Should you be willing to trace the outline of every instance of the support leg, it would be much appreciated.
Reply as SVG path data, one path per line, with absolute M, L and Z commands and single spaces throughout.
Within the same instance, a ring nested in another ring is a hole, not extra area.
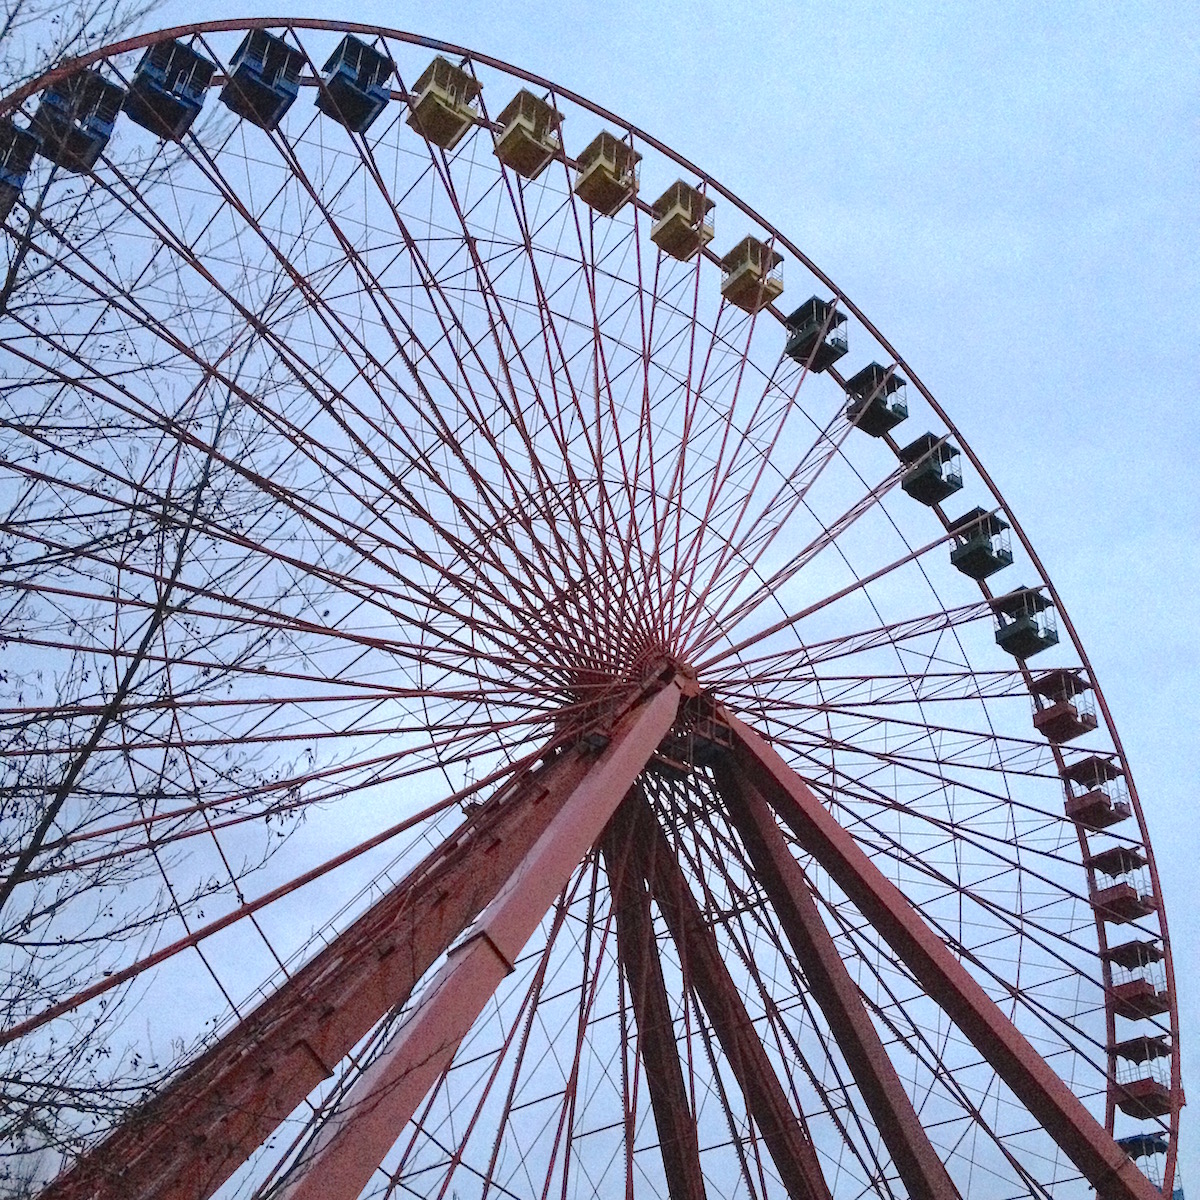
M 972 977 L 947 946 L 826 809 L 809 787 L 760 736 L 740 721 L 727 717 L 734 738 L 733 765 L 753 784 L 787 824 L 805 850 L 812 855 L 913 974 L 929 996 L 935 1000 L 1098 1193 L 1101 1200 L 1161 1200 L 1158 1193 L 1106 1131 Z
M 671 683 L 631 712 L 613 733 L 612 740 L 562 805 L 551 823 L 479 918 L 467 938 L 452 953 L 386 1047 L 350 1088 L 335 1113 L 327 1120 L 280 1195 L 282 1200 L 353 1200 L 358 1197 L 428 1091 L 452 1059 L 454 1053 L 577 866 L 599 838 L 614 811 L 675 719 L 680 698 L 678 685 Z
M 928 1137 L 814 901 L 803 872 L 763 798 L 748 781 L 721 762 L 714 770 L 721 796 L 753 864 L 758 880 L 771 899 L 772 907 L 804 973 L 810 991 L 824 1016 L 909 1195 L 934 1200 L 959 1200 L 959 1195 Z
M 748 1111 L 757 1124 L 780 1177 L 792 1200 L 831 1200 L 813 1145 L 792 1109 L 785 1092 L 721 954 L 716 938 L 704 918 L 671 848 L 644 798 L 637 794 L 625 802 L 636 809 L 636 833 L 632 840 L 640 867 L 672 935 L 688 965 L 690 979 L 746 1101 Z
M 657 1130 L 670 1200 L 706 1200 L 699 1155 L 696 1123 L 690 1107 L 653 926 L 650 897 L 643 876 L 634 863 L 635 811 L 623 804 L 608 826 L 602 846 L 613 901 L 619 957 L 628 980 L 638 1032 L 638 1046 L 644 1068 Z

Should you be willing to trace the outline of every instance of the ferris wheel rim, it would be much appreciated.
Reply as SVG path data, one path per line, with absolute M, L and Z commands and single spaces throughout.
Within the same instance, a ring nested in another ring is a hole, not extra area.
M 257 18 L 251 21 L 221 21 L 163 29 L 94 50 L 39 77 L 0 100 L 0 116 L 9 113 L 50 82 L 110 57 L 143 48 L 172 37 L 208 33 L 224 33 L 254 29 L 291 28 L 331 32 L 367 33 L 465 57 L 528 82 L 542 86 L 626 130 L 629 134 L 698 177 L 773 237 L 813 274 L 862 325 L 882 349 L 886 350 L 953 435 L 999 508 L 1008 517 L 1031 562 L 1051 596 L 1093 686 L 1117 755 L 1125 768 L 1142 842 L 1149 858 L 1172 1001 L 1171 1022 L 1175 1047 L 1174 1072 L 1178 1075 L 1178 1023 L 1168 929 L 1150 840 L 1143 812 L 1118 733 L 1102 691 L 1078 634 L 1046 571 L 1014 514 L 958 428 L 907 363 L 845 294 L 783 234 L 719 182 L 655 138 L 585 98 L 518 67 L 458 45 L 380 26 L 305 18 Z M 987 586 L 980 582 L 985 597 L 991 596 Z M 1175 1108 L 1173 1129 L 1177 1128 L 1178 1112 Z

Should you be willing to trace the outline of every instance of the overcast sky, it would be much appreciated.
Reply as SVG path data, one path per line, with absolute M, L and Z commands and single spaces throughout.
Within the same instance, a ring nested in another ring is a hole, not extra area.
M 499 3 L 494 0 L 343 4 L 292 1 L 289 14 L 353 17 L 458 42 L 540 73 L 622 115 L 708 170 L 795 240 L 868 314 L 943 403 L 1021 519 L 1078 628 L 1109 701 L 1140 789 L 1162 875 L 1178 976 L 1186 1081 L 1200 1095 L 1200 935 L 1195 878 L 1200 851 L 1200 638 L 1191 604 L 1200 593 L 1198 450 L 1197 96 L 1200 8 L 1195 3 L 893 4 L 565 2 Z M 156 22 L 280 13 L 277 8 L 199 0 L 170 0 Z M 1184 1112 L 1183 1181 L 1200 1188 L 1196 1117 Z

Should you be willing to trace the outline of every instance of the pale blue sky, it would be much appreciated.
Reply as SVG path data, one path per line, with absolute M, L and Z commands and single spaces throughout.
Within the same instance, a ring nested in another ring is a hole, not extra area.
M 293 0 L 285 14 L 340 17 L 390 25 L 464 44 L 538 72 L 621 114 L 710 171 L 792 237 L 874 320 L 946 406 L 1020 517 L 1069 608 L 1108 697 L 1141 791 L 1162 873 L 1179 981 L 1186 1077 L 1200 1093 L 1200 925 L 1193 879 L 1200 850 L 1200 639 L 1189 603 L 1200 594 L 1198 451 L 1197 92 L 1200 10 L 1194 3 L 897 4 L 544 2 L 506 5 L 490 1 L 334 4 Z M 209 0 L 170 0 L 156 20 L 164 24 L 224 16 L 281 15 L 279 9 Z M 1185 1113 L 1182 1160 L 1185 1182 L 1200 1188 L 1196 1117 Z

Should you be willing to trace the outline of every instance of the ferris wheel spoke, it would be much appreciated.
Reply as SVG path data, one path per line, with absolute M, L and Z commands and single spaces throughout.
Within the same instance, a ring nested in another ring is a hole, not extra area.
M 819 753 L 830 748 L 846 752 L 830 779 L 839 793 L 881 810 L 902 813 L 906 818 L 921 820 L 958 843 L 969 840 L 994 855 L 1013 849 L 1014 822 L 1019 818 L 1025 826 L 1062 831 L 1047 849 L 1035 843 L 1024 845 L 1020 854 L 1055 860 L 1064 846 L 1070 846 L 1075 830 L 1068 829 L 1062 813 L 1045 810 L 988 787 L 970 776 L 950 777 L 935 767 L 922 767 L 914 761 L 894 760 L 885 753 L 867 756 L 859 745 L 812 736 L 801 739 L 778 738 L 777 742 L 821 771 L 824 760 Z M 888 767 L 900 766 L 925 789 L 901 801 L 871 781 L 873 777 L 889 777 Z M 949 788 L 968 796 L 970 820 L 955 820 L 945 800 Z M 846 756 L 868 757 L 872 760 L 856 774 L 847 769 Z M 1003 833 L 990 834 L 984 823 L 992 814 L 1003 819 Z M 1008 860 L 1015 867 L 1022 863 L 1015 852 Z M 929 809 L 920 803 L 926 797 L 933 802 Z M 946 816 L 939 816 L 940 809 L 946 809 Z
M 812 670 L 821 664 L 937 634 L 992 616 L 991 604 L 986 601 L 977 601 L 877 627 L 808 644 L 802 653 L 805 670 Z M 769 682 L 773 675 L 786 678 L 798 655 L 795 649 L 791 648 L 749 658 L 739 658 L 739 666 L 754 666 L 756 678 Z M 776 631 L 772 629 L 698 666 L 696 670 L 702 670 Z M 786 619 L 781 626 L 795 625 L 801 615 L 811 614 L 811 608 L 803 613 Z M 719 687 L 721 675 L 714 675 L 714 685 Z
M 666 601 L 672 629 L 676 621 L 675 594 L 681 587 L 688 553 L 701 525 L 685 534 L 683 524 L 685 509 L 689 458 L 699 457 L 699 436 L 696 425 L 708 386 L 718 395 L 724 347 L 721 321 L 730 308 L 722 303 L 707 347 L 694 342 L 689 358 L 687 387 L 685 391 L 679 442 L 663 502 L 661 520 L 655 523 L 653 566 L 661 572 L 666 556 L 659 549 L 665 541 L 671 547 L 670 564 L 666 569 Z M 723 397 L 731 413 L 736 401 L 736 395 Z M 716 369 L 719 378 L 710 384 L 710 369 Z M 665 537 L 674 515 L 674 534 Z M 734 361 L 744 361 L 744 349 Z
M 739 668 L 752 667 L 755 681 L 768 683 L 777 678 L 787 679 L 788 652 L 778 652 L 746 658 L 741 653 L 785 630 L 795 628 L 803 620 L 859 592 L 865 593 L 868 586 L 910 563 L 919 563 L 922 557 L 947 542 L 949 535 L 944 535 L 833 592 L 711 656 L 697 665 L 697 670 L 710 672 L 715 687 L 736 668 L 728 664 L 729 658 L 736 658 Z M 829 639 L 812 644 L 826 652 L 821 660 L 866 652 L 885 644 L 893 644 L 954 627 L 991 614 L 991 606 L 984 601 L 900 621 L 837 639 Z
M 347 590 L 347 578 L 341 573 L 331 575 L 323 569 L 318 572 L 311 564 L 287 555 L 283 560 L 295 569 L 321 578 L 328 584 L 337 584 L 341 590 Z M 203 522 L 195 522 L 206 534 L 226 540 L 232 544 L 254 552 L 257 548 L 243 532 L 232 534 Z M 211 589 L 205 589 L 187 585 L 186 581 L 177 580 L 175 586 L 182 590 L 205 595 L 235 609 L 247 607 L 245 601 L 229 598 L 227 592 L 216 593 Z M 24 527 L 17 527 L 13 532 L 23 532 L 28 542 L 40 542 L 61 553 L 76 556 L 96 557 L 77 547 L 51 543 L 43 536 L 35 538 Z M 122 561 L 111 564 L 135 575 L 146 575 L 153 580 L 157 576 L 127 562 Z M 362 597 L 376 603 L 387 592 L 377 587 L 368 592 L 362 591 Z M 453 607 L 441 602 L 436 602 L 436 595 L 423 590 L 424 595 L 431 596 L 447 616 L 454 613 Z M 260 606 L 249 610 L 259 614 L 271 612 Z M 325 628 L 323 633 L 337 637 L 337 631 Z M 501 624 L 493 627 L 505 632 L 507 627 Z M 66 486 L 73 488 L 78 486 L 72 483 Z M 102 563 L 107 560 L 96 559 Z M 38 478 L 44 478 L 39 473 Z M 356 585 L 353 590 L 359 590 Z
M 739 601 L 733 611 L 725 612 L 723 606 L 733 600 L 741 586 L 784 525 L 783 521 L 777 523 L 751 556 L 746 556 L 744 570 L 715 596 L 704 626 L 694 633 L 697 641 L 689 645 L 689 655 L 705 654 L 720 637 L 727 638 L 740 622 L 756 612 L 788 582 L 850 530 L 856 522 L 878 505 L 900 479 L 899 469 L 871 489 L 837 518 L 822 527 L 822 532 L 767 578 L 760 581 L 750 594 Z M 876 578 L 880 578 L 911 560 L 907 556 L 888 565 Z M 805 500 L 802 494 L 795 498 L 788 515 Z M 830 598 L 821 603 L 821 608 L 831 602 Z M 928 546 L 916 554 L 927 553 Z M 715 628 L 719 629 L 719 633 L 709 632 Z
M 627 505 L 631 513 L 637 510 L 635 484 L 628 470 L 621 434 L 620 415 L 616 406 L 606 344 L 611 337 L 611 313 L 602 318 L 596 280 L 600 269 L 595 247 L 596 221 L 590 213 L 581 218 L 579 205 L 572 194 L 570 209 L 578 241 L 582 275 L 593 325 L 590 352 L 593 368 L 594 417 L 579 406 L 578 417 L 581 429 L 595 428 L 595 435 L 586 437 L 600 497 L 598 533 L 603 544 L 608 545 L 607 527 L 617 532 L 621 523 L 608 489 L 608 475 L 604 463 L 604 435 L 602 429 L 602 404 L 607 407 L 607 416 L 615 432 L 614 441 L 621 467 L 620 475 Z M 643 575 L 653 570 L 654 559 L 647 561 L 640 538 L 633 537 L 633 525 L 627 527 L 628 544 L 622 557 L 623 565 L 614 562 L 610 569 L 626 582 L 636 573 Z M 634 256 L 639 257 L 636 241 L 638 227 L 636 209 L 633 224 L 622 239 L 626 248 L 632 243 Z M 631 361 L 643 357 L 640 352 L 630 355 Z M 619 339 L 612 339 L 612 345 L 619 345 Z M 573 397 L 579 394 L 572 388 Z
M 737 624 L 743 611 L 750 612 L 774 590 L 756 574 L 757 565 L 800 507 L 828 464 L 833 460 L 845 435 L 852 427 L 839 416 L 818 431 L 817 440 L 801 457 L 770 498 L 759 506 L 759 511 L 740 540 L 735 542 L 732 534 L 712 552 L 718 561 L 709 574 L 710 583 L 693 605 L 694 612 L 688 626 L 680 631 L 692 653 L 702 653 L 712 645 L 716 638 L 706 636 L 715 625 L 723 633 Z M 724 569 L 735 558 L 742 560 L 742 569 L 722 588 L 723 600 L 710 603 L 709 593 L 722 576 Z M 740 601 L 732 614 L 723 614 L 722 605 L 730 602 L 751 574 L 759 580 L 758 592 Z M 781 569 L 775 573 L 781 584 L 791 577 Z M 747 553 L 752 539 L 758 540 L 751 554 Z M 703 616 L 708 617 L 699 629 L 695 628 Z M 830 435 L 834 427 L 839 427 L 836 438 Z
M 427 566 L 439 567 L 436 561 L 420 550 L 416 543 L 410 538 L 406 538 L 410 550 L 418 562 L 422 562 Z M 231 379 L 225 382 L 230 390 L 239 392 L 244 400 L 250 400 L 249 396 L 243 393 Z M 307 520 L 311 521 L 318 508 L 310 502 L 304 515 Z M 281 498 L 292 499 L 280 489 L 268 489 Z M 346 462 L 344 466 L 349 470 L 358 470 Z M 261 486 L 264 481 L 258 480 L 251 480 Z M 229 467 L 234 465 L 224 461 L 223 466 Z M 347 548 L 352 547 L 353 543 L 346 542 Z M 331 526 L 328 532 L 336 532 Z M 383 565 L 376 559 L 376 565 Z M 453 575 L 447 575 L 447 578 L 453 579 Z M 421 506 L 417 505 L 418 511 Z
M 520 585 L 515 576 L 489 554 L 484 528 L 475 518 L 472 511 L 452 489 L 446 487 L 423 459 L 421 448 L 403 426 L 399 421 L 396 426 L 404 433 L 411 447 L 406 452 L 393 440 L 390 445 L 405 454 L 410 465 L 426 478 L 429 484 L 439 488 L 454 507 L 460 518 L 472 532 L 474 540 L 473 550 L 491 556 L 498 567 L 519 590 Z M 350 329 L 345 319 L 333 312 L 313 288 L 301 288 L 310 302 L 333 334 L 347 340 L 356 347 L 362 362 L 371 364 L 377 374 L 389 380 L 399 394 L 404 395 L 404 388 L 369 350 L 359 335 Z M 361 273 L 363 287 L 374 298 L 387 294 L 361 262 L 361 258 L 349 238 L 341 232 L 332 216 L 325 209 L 325 217 L 354 268 Z M 441 432 L 446 446 L 453 450 L 461 466 L 479 490 L 477 494 L 483 503 L 490 504 L 488 489 L 482 487 L 480 478 L 458 446 L 453 430 L 442 420 Z M 208 280 L 233 308 L 241 310 L 248 319 L 254 319 L 245 307 L 221 286 L 217 280 L 196 261 L 195 255 L 185 249 L 180 251 L 185 259 Z M 211 175 L 229 200 L 249 223 L 253 223 L 230 186 L 220 175 L 213 161 L 210 157 L 208 163 Z M 386 469 L 373 451 L 343 419 L 341 424 L 344 431 L 353 438 L 356 446 L 387 473 Z M 378 423 L 374 422 L 342 393 L 335 391 L 342 406 L 361 417 L 377 434 L 382 432 Z M 414 370 L 412 374 L 428 411 L 439 415 L 437 403 Z M 302 283 L 303 274 L 283 258 L 280 252 L 268 244 L 282 267 L 295 282 Z M 373 378 L 359 368 L 359 373 L 386 412 L 388 407 Z M 407 508 L 414 516 L 428 520 L 421 505 L 411 500 Z M 294 350 L 288 351 L 275 339 L 274 346 L 283 358 L 296 358 Z M 499 529 L 503 537 L 506 525 L 493 510 L 496 521 L 492 531 Z M 395 349 L 404 357 L 401 339 L 393 334 Z M 377 312 L 386 327 L 390 327 L 376 298 Z M 327 413 L 338 419 L 338 408 L 329 405 Z M 443 537 L 449 536 L 449 530 L 443 525 L 436 529 Z M 310 191 L 319 207 L 315 190 L 310 186 Z M 409 335 L 415 337 L 415 332 L 408 328 Z
M 509 360 L 500 342 L 500 328 L 515 347 L 517 340 L 485 261 L 479 253 L 473 238 L 467 232 L 467 221 L 457 198 L 450 170 L 445 170 L 446 191 L 454 203 L 455 211 L 463 225 L 465 239 L 482 295 L 495 319 L 490 323 L 502 371 L 515 397 L 515 387 L 511 380 Z M 522 209 L 516 205 L 510 183 L 506 189 L 524 240 L 527 267 L 539 293 L 542 289 L 536 258 Z M 560 412 L 555 420 L 540 400 L 541 389 L 537 386 L 524 354 L 518 351 L 515 357 L 523 368 L 533 394 L 537 397 L 548 426 L 558 431 L 560 452 L 565 451 L 565 431 Z M 625 565 L 622 569 L 609 555 L 607 539 L 601 538 L 602 560 L 594 563 L 596 569 L 612 571 L 620 569 L 626 578 L 630 571 L 631 555 L 637 546 L 629 530 L 621 547 Z M 587 434 L 588 426 L 575 387 L 571 383 L 570 392 L 575 402 L 578 424 L 591 450 L 593 461 L 597 463 L 597 477 L 602 481 L 597 445 Z M 601 486 L 599 501 L 606 518 L 616 525 L 617 515 L 609 498 Z M 530 453 L 530 462 L 538 470 L 540 487 L 551 487 L 551 481 L 542 469 L 537 454 Z M 532 440 L 516 406 L 513 416 L 525 443 L 532 451 Z M 609 627 L 614 614 L 593 609 L 591 615 L 603 628 Z M 603 523 L 594 509 L 585 514 L 602 527 Z M 561 356 L 561 338 L 555 337 L 555 344 Z M 582 515 L 577 508 L 574 515 L 577 526 Z M 570 463 L 570 455 L 563 453 L 563 463 Z M 630 492 L 629 499 L 631 513 L 633 509 L 633 498 Z M 546 305 L 553 320 L 553 307 Z M 611 404 L 611 386 L 608 390 Z
M 467 244 L 471 252 L 474 271 L 481 285 L 481 292 L 497 318 L 491 325 L 493 338 L 498 338 L 497 324 L 502 325 L 510 339 L 516 344 L 516 338 L 504 314 L 504 305 L 489 278 L 485 263 L 472 240 L 468 236 Z M 570 457 L 567 452 L 566 432 L 562 422 L 562 410 L 560 405 L 556 419 L 540 399 L 541 390 L 528 365 L 525 353 L 519 347 L 516 356 L 525 371 L 532 393 L 538 401 L 549 428 L 557 430 L 559 448 L 563 455 L 563 461 L 570 471 Z M 557 489 L 541 467 L 537 455 L 533 453 L 531 440 L 520 416 L 520 410 L 518 405 L 513 411 L 513 420 L 521 430 L 522 437 L 531 451 L 529 461 L 539 477 L 541 491 L 561 497 L 561 489 Z M 536 261 L 527 230 L 523 229 L 529 268 L 539 289 Z M 497 341 L 500 361 L 510 390 L 515 394 L 508 366 L 509 356 L 505 354 Z M 592 615 L 598 624 L 604 625 L 611 621 L 613 613 L 597 611 L 593 606 Z M 574 555 L 590 551 L 582 539 L 578 539 Z M 581 489 L 575 487 L 567 493 L 573 506 Z M 611 564 L 598 560 L 594 565 L 596 569 L 611 569 Z M 576 506 L 573 516 L 578 527 L 581 513 Z M 448 171 L 446 175 L 447 189 L 453 194 Z M 580 420 L 579 425 L 586 438 L 586 422 Z M 547 304 L 542 311 L 553 314 L 553 308 Z M 550 355 L 550 348 L 547 342 L 545 354 Z M 594 519 L 596 514 L 593 509 L 588 515 Z M 561 349 L 561 341 L 556 337 L 555 342 Z M 582 414 L 576 398 L 576 409 Z M 572 481 L 577 485 L 578 479 L 572 476 Z M 561 358 L 565 369 L 567 359 Z M 463 213 L 458 209 L 460 221 Z M 580 567 L 585 565 L 580 558 Z M 572 384 L 572 395 L 576 395 Z
M 803 713 L 828 723 L 840 719 L 840 737 L 826 737 L 844 751 L 888 763 L 912 767 L 927 765 L 931 772 L 944 767 L 1001 774 L 1007 776 L 1056 779 L 1059 775 L 1047 743 L 1000 732 L 991 727 L 976 728 L 940 723 L 917 713 L 873 712 L 870 705 L 861 709 L 819 704 L 791 706 L 797 718 Z M 814 726 L 781 715 L 776 722 L 801 738 L 817 735 Z M 869 728 L 870 736 L 849 740 L 852 733 Z M 948 783 L 955 782 L 952 774 L 946 777 Z
M 885 710 L 894 707 L 1019 698 L 1028 701 L 1027 676 L 1019 669 L 963 669 L 909 673 L 846 674 L 822 673 L 819 679 L 804 679 L 793 681 L 790 692 L 781 687 L 772 690 L 772 709 L 785 712 L 820 711 L 826 703 L 851 711 Z M 746 697 L 752 693 L 725 687 L 723 694 Z
M 450 315 L 456 331 L 467 334 L 462 321 L 455 313 L 440 280 L 445 272 L 435 270 L 425 258 L 396 206 L 392 202 L 370 150 L 364 154 L 364 162 L 395 218 L 407 251 L 418 268 L 422 286 L 432 300 L 435 295 Z M 527 461 L 533 477 L 529 480 L 512 470 L 496 439 L 492 436 L 489 422 L 476 396 L 477 414 L 474 420 L 475 428 L 488 442 L 510 481 L 521 485 L 526 503 L 536 508 L 539 493 L 553 485 L 536 454 L 530 453 Z M 495 398 L 501 406 L 507 421 L 519 432 L 524 447 L 532 451 L 532 439 L 522 418 L 509 358 L 501 347 L 495 321 L 490 321 L 490 328 L 504 385 L 495 389 Z M 464 229 L 464 244 L 472 261 L 468 270 L 472 273 L 489 308 L 515 345 L 516 338 L 504 314 L 504 308 L 486 270 L 486 263 L 474 239 L 467 231 L 467 221 L 456 201 L 455 208 Z M 560 535 L 554 522 L 550 521 L 547 526 L 563 563 L 579 547 L 573 547 Z M 441 180 L 453 200 L 454 194 L 451 171 L 439 169 L 435 160 L 431 169 Z M 539 391 L 523 354 L 518 350 L 516 357 L 525 371 L 531 393 L 540 401 Z M 487 377 L 487 368 L 474 341 L 468 339 L 472 357 Z M 443 339 L 449 340 L 450 329 L 440 317 Z M 474 398 L 473 386 L 467 381 L 466 386 Z M 535 552 L 543 549 L 535 542 Z M 542 406 L 548 420 L 549 414 Z
M 774 389 L 774 378 L 766 381 L 752 411 L 744 421 L 744 436 L 737 439 L 726 463 L 734 416 L 742 386 L 745 381 L 746 361 L 754 328 L 753 318 L 747 330 L 747 341 L 738 370 L 737 381 L 729 400 L 707 499 L 704 504 L 705 524 L 712 518 L 726 532 L 716 551 L 717 562 L 709 573 L 710 584 L 700 590 L 696 584 L 704 546 L 703 525 L 693 532 L 684 558 L 686 575 L 685 594 L 697 596 L 696 605 L 703 605 L 714 579 L 719 576 L 726 562 L 734 556 L 744 556 L 754 527 L 740 534 L 740 527 L 754 500 L 758 485 L 766 473 L 770 455 L 775 451 L 789 416 L 797 402 L 797 395 L 803 376 L 798 379 L 792 393 Z M 765 453 L 760 449 L 757 462 L 748 462 L 746 466 L 752 468 L 749 483 L 743 487 L 744 494 L 731 500 L 729 507 L 732 517 L 718 510 L 718 499 L 740 465 L 741 452 L 746 445 L 755 445 L 750 436 L 759 424 L 766 424 Z M 770 397 L 778 406 L 778 412 L 765 411 Z M 686 637 L 686 630 L 681 626 L 680 637 Z M 782 519 L 785 523 L 789 514 L 785 513 Z

